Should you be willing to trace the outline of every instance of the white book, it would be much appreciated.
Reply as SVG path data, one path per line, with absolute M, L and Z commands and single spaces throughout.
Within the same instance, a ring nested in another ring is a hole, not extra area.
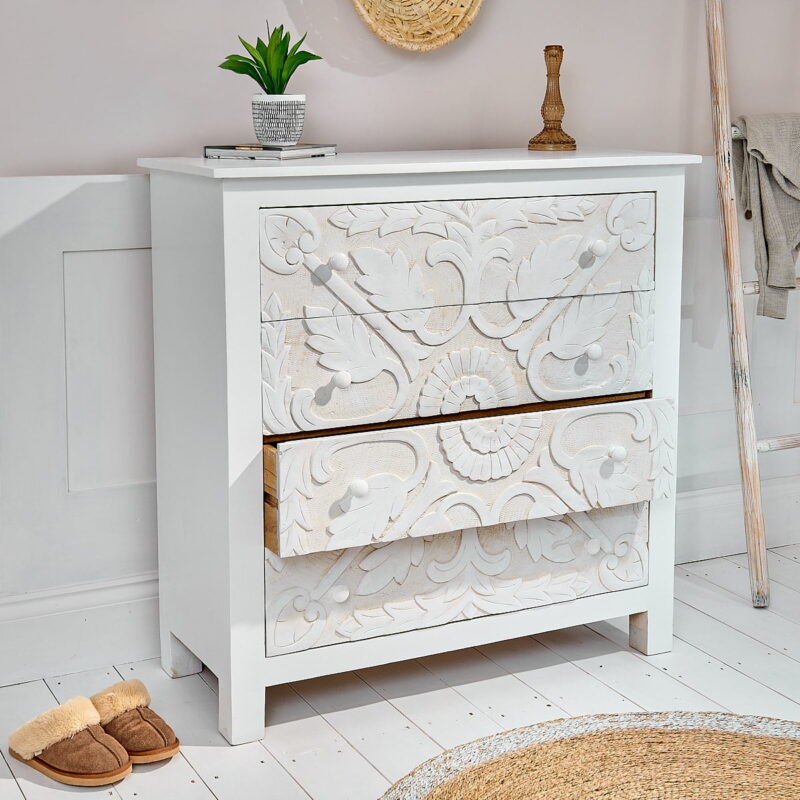
M 336 144 L 320 144 L 300 143 L 292 146 L 271 146 L 256 144 L 205 146 L 204 151 L 204 158 L 220 158 L 262 160 L 283 160 L 303 158 L 332 156 L 336 154 Z

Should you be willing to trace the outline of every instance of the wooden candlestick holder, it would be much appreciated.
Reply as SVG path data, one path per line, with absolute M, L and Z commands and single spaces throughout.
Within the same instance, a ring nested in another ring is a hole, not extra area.
M 544 50 L 544 55 L 547 72 L 547 87 L 541 111 L 545 126 L 541 132 L 529 140 L 528 149 L 533 150 L 560 151 L 571 151 L 576 150 L 576 140 L 563 131 L 561 127 L 565 109 L 560 90 L 560 71 L 563 58 L 564 48 L 559 45 L 547 45 Z

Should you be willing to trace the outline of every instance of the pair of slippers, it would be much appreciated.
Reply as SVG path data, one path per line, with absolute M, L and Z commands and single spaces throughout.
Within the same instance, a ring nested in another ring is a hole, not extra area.
M 170 758 L 179 752 L 180 744 L 171 727 L 157 714 L 150 709 L 150 695 L 141 680 L 133 679 L 118 683 L 91 697 L 76 697 L 42 714 L 21 726 L 9 736 L 9 754 L 59 783 L 78 786 L 102 786 L 117 782 L 131 773 L 133 764 L 150 763 Z

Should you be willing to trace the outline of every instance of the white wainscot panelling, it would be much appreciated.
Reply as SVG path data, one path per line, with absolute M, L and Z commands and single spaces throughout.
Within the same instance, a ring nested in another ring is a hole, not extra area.
M 733 407 L 732 388 L 729 362 L 724 275 L 719 244 L 719 224 L 717 218 L 690 218 L 685 221 L 684 234 L 684 279 L 682 284 L 681 363 L 680 411 L 682 415 L 710 413 L 718 411 L 731 411 Z
M 730 366 L 726 306 L 713 158 L 705 158 L 701 166 L 688 171 L 683 275 L 677 529 L 676 544 L 678 563 L 744 551 L 744 535 Z M 788 318 L 784 321 L 755 317 L 757 295 L 745 299 L 757 430 L 760 438 L 800 430 L 798 347 L 797 337 L 800 330 L 800 306 L 797 296 L 791 296 Z M 800 450 L 767 453 L 759 457 L 768 541 L 773 546 L 798 540 L 797 526 L 790 522 L 800 502 L 796 477 L 800 471 Z M 739 218 L 745 279 L 755 279 L 751 222 Z
M 156 552 L 153 408 L 152 316 L 148 180 L 145 176 L 80 176 L 56 178 L 13 178 L 0 180 L 0 372 L 0 553 L 0 636 L 4 656 L 0 661 L 0 682 L 98 665 L 98 658 L 136 658 L 156 653 Z M 98 629 L 103 631 L 103 643 L 96 643 Z
M 104 250 L 64 253 L 64 271 L 68 460 L 68 484 L 70 492 L 103 487 L 151 482 L 155 480 L 151 261 L 149 248 L 123 250 Z

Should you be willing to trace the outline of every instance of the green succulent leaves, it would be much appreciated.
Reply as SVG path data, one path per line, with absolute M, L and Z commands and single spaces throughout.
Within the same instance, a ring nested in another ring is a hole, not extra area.
M 306 37 L 305 35 L 290 48 L 291 36 L 282 25 L 270 31 L 267 43 L 258 37 L 255 47 L 240 36 L 240 41 L 251 57 L 234 54 L 228 56 L 219 67 L 240 74 L 247 75 L 257 82 L 266 94 L 280 95 L 284 93 L 291 77 L 299 66 L 313 60 L 320 60 L 320 56 L 299 49 Z

